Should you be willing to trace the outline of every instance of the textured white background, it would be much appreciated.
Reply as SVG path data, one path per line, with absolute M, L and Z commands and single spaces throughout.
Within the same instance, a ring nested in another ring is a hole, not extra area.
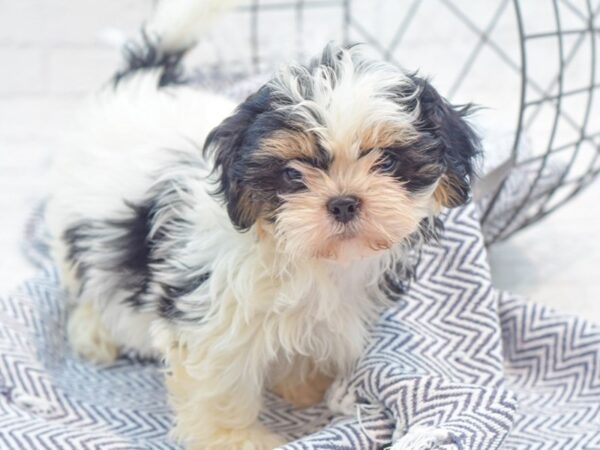
M 47 167 L 77 114 L 77 108 L 83 96 L 105 82 L 119 62 L 119 52 L 105 43 L 100 37 L 113 28 L 132 33 L 147 15 L 151 5 L 151 0 L 0 0 L 0 296 L 33 273 L 33 269 L 21 255 L 20 248 L 23 244 L 24 223 L 31 209 L 47 192 Z M 600 196 L 600 183 L 596 182 L 593 186 L 553 216 L 492 249 L 490 257 L 497 286 L 528 295 L 532 299 L 600 321 L 600 211 L 598 200 Z M 497 86 L 485 86 L 485 98 L 474 100 L 484 104 L 502 103 L 507 92 Z M 492 79 L 499 69 L 492 64 L 476 67 Z M 310 19 L 309 27 L 328 27 L 315 16 Z M 409 2 L 399 2 L 399 9 L 404 8 Z M 502 25 L 509 31 L 512 24 Z M 537 14 L 534 9 L 526 14 Z

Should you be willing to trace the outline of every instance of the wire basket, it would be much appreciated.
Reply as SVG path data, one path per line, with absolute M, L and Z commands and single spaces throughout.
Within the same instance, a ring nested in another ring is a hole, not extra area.
M 596 61 L 600 60 L 600 0 L 459 0 L 254 0 L 250 0 L 213 32 L 208 45 L 200 50 L 203 55 L 202 67 L 237 77 L 258 76 L 289 60 L 306 61 L 331 40 L 346 43 L 364 42 L 374 54 L 406 69 L 429 76 L 440 92 L 456 103 L 472 102 L 485 107 L 474 122 L 483 136 L 486 155 L 481 178 L 475 186 L 475 197 L 480 209 L 484 235 L 488 244 L 502 239 L 550 214 L 587 186 L 600 171 L 600 107 L 597 100 L 600 83 Z

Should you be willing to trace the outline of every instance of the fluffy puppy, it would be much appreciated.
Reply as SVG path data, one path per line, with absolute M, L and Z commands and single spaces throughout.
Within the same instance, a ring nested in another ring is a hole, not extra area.
M 191 449 L 272 449 L 282 441 L 256 421 L 264 388 L 271 388 L 300 407 L 320 400 L 331 379 L 348 374 L 364 347 L 369 329 L 386 303 L 386 273 L 404 277 L 412 267 L 411 257 L 435 230 L 434 219 L 443 207 L 455 207 L 468 200 L 473 157 L 478 153 L 478 139 L 464 119 L 466 110 L 453 108 L 422 78 L 405 74 L 391 65 L 365 58 L 358 49 L 329 45 L 310 65 L 287 65 L 238 107 L 225 98 L 181 83 L 180 59 L 193 42 L 193 25 L 205 25 L 228 3 L 214 0 L 165 0 L 137 48 L 129 47 L 127 68 L 116 75 L 113 84 L 96 94 L 80 140 L 57 163 L 57 182 L 48 210 L 56 258 L 73 306 L 68 323 L 69 341 L 79 354 L 99 362 L 111 362 L 123 347 L 166 360 L 166 381 L 175 418 L 173 437 Z

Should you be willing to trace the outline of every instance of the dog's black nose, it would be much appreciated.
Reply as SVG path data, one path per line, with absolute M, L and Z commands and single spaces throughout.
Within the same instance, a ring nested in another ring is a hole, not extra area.
M 359 207 L 359 199 L 354 196 L 339 196 L 330 199 L 327 204 L 327 208 L 330 214 L 339 222 L 346 223 L 352 220 L 357 214 Z

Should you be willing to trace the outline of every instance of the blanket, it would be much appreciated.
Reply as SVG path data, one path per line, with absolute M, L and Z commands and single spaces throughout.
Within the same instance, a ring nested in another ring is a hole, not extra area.
M 445 230 L 440 240 L 426 245 L 417 267 L 417 276 L 407 289 L 395 289 L 391 282 L 389 294 L 395 301 L 394 306 L 385 312 L 375 326 L 367 349 L 350 378 L 337 381 L 328 394 L 334 413 L 323 404 L 299 411 L 268 392 L 261 421 L 290 440 L 283 450 L 366 449 L 600 449 L 600 328 L 581 319 L 555 312 L 493 289 L 476 208 L 469 204 L 444 215 Z M 48 253 L 48 239 L 39 211 L 28 226 L 25 250 L 39 269 L 38 275 L 9 296 L 0 297 L 0 449 L 177 449 L 167 435 L 172 421 L 162 380 L 160 363 L 124 354 L 114 365 L 98 366 L 75 357 L 65 340 L 65 297 L 58 285 L 57 273 Z

